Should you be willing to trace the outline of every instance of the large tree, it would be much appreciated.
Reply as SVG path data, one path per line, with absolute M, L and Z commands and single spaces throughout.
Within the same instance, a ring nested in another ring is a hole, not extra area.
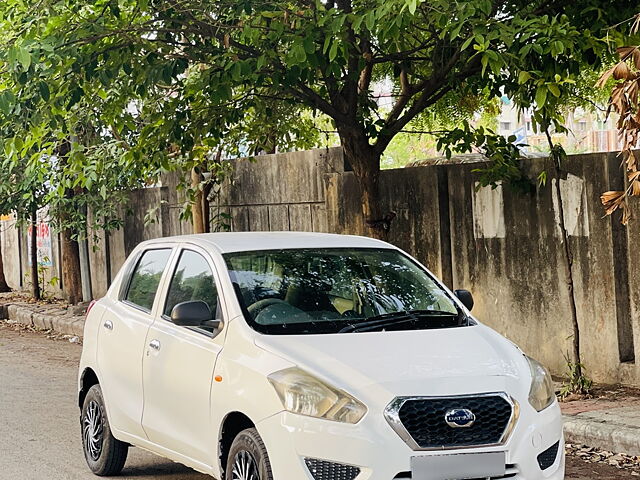
M 30 135 L 41 136 L 43 131 L 58 128 L 68 112 L 84 99 L 102 106 L 98 114 L 116 137 L 129 137 L 131 149 L 137 151 L 141 162 L 163 162 L 173 147 L 188 153 L 196 146 L 224 138 L 251 108 L 258 108 L 266 101 L 306 107 L 331 118 L 347 158 L 362 188 L 363 214 L 376 236 L 389 227 L 380 206 L 378 188 L 381 155 L 396 135 L 408 129 L 414 119 L 435 112 L 446 117 L 446 107 L 463 99 L 507 94 L 521 107 L 534 109 L 534 119 L 545 129 L 562 127 L 558 108 L 576 93 L 575 86 L 585 69 L 599 69 L 609 50 L 605 29 L 634 14 L 628 1 L 471 0 L 462 2 L 446 0 L 268 0 L 44 0 L 34 9 L 28 0 L 7 0 L 0 8 L 1 17 L 14 33 L 5 37 L 5 60 L 17 85 L 9 95 L 0 94 L 0 109 L 10 105 L 21 87 L 29 90 L 33 112 L 47 111 L 54 115 L 33 114 Z M 486 133 L 464 132 L 465 140 L 486 140 Z

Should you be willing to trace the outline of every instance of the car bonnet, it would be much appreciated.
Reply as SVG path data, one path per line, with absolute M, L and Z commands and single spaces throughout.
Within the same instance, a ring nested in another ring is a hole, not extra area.
M 396 395 L 463 393 L 468 388 L 503 388 L 506 380 L 517 383 L 523 369 L 528 369 L 522 353 L 510 342 L 485 326 L 476 326 L 431 330 L 420 330 L 312 335 L 261 335 L 254 340 L 257 346 L 286 359 L 302 369 L 323 379 L 334 386 L 353 393 L 366 392 L 380 388 Z

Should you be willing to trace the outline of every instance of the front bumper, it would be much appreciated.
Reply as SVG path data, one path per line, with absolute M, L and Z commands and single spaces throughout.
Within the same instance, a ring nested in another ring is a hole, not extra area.
M 412 456 L 452 454 L 474 452 L 506 451 L 507 477 L 514 480 L 564 480 L 564 443 L 560 410 L 557 403 L 538 413 L 528 405 L 521 409 L 520 416 L 512 433 L 503 446 L 439 451 L 413 451 L 389 425 L 381 412 L 370 412 L 355 426 L 282 412 L 259 422 L 257 428 L 267 448 L 275 480 L 314 480 L 305 463 L 305 458 L 322 460 L 359 467 L 360 472 L 355 480 L 379 480 L 410 479 L 410 462 Z M 557 442 L 561 443 L 554 464 L 543 471 L 538 464 L 537 456 Z

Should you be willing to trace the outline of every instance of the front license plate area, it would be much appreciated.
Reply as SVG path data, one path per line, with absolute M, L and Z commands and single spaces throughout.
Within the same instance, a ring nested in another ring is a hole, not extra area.
M 412 480 L 459 480 L 497 477 L 504 476 L 506 472 L 505 460 L 506 460 L 505 452 L 490 452 L 488 453 L 473 453 L 451 454 L 416 456 L 411 458 Z

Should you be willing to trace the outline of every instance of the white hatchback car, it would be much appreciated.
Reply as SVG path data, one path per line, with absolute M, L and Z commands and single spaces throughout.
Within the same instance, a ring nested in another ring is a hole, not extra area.
M 87 315 L 79 379 L 79 401 L 84 452 L 90 469 L 98 475 L 116 475 L 123 469 L 129 445 L 136 445 L 223 480 L 329 480 L 560 479 L 564 478 L 564 444 L 560 413 L 548 371 L 509 341 L 471 317 L 472 297 L 467 291 L 450 292 L 419 263 L 392 245 L 368 238 L 323 234 L 291 233 L 219 233 L 144 241 L 130 256 L 105 297 L 94 304 Z

